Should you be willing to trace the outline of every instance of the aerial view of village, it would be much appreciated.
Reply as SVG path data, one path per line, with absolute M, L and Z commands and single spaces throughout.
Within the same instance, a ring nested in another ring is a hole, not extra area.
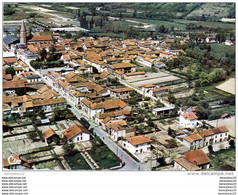
M 3 10 L 2 33 L 3 31 L 2 106 L 3 117 L 2 126 L 2 150 L 3 170 L 66 170 L 159 171 L 235 171 L 235 43 L 235 3 L 98 3 L 51 3 L 42 2 L 40 3 L 4 3 Z

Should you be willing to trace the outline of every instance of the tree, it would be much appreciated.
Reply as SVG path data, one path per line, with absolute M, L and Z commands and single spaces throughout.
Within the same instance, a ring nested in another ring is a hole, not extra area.
M 30 139 L 34 141 L 36 141 L 38 136 L 39 135 L 35 132 L 31 132 L 27 134 L 28 139 Z
M 75 144 L 66 144 L 64 145 L 63 146 L 63 150 L 65 154 L 72 154 L 74 149 Z
M 209 154 L 211 154 L 215 151 L 213 151 L 213 147 L 214 146 L 210 145 L 208 147 Z
M 230 148 L 234 148 L 235 147 L 235 143 L 234 139 L 231 139 L 229 142 Z
M 161 25 L 159 28 L 159 32 L 161 33 L 165 33 L 165 29 L 164 25 Z
M 92 29 L 93 29 L 94 21 L 94 17 L 92 16 L 89 24 L 89 28 Z
M 80 9 L 78 9 L 77 12 L 77 19 L 79 22 L 80 18 Z
M 10 67 L 9 67 L 7 68 L 6 69 L 6 74 L 11 74 L 13 77 L 15 75 L 15 71 L 14 68 Z
M 168 101 L 173 104 L 174 103 L 176 102 L 176 99 L 174 95 L 170 93 L 168 95 Z
M 40 60 L 43 61 L 45 60 L 47 56 L 47 52 L 46 52 L 45 48 L 44 48 L 40 50 L 39 55 Z
M 133 17 L 134 18 L 136 18 L 137 14 L 137 10 L 135 9 L 134 8 Z

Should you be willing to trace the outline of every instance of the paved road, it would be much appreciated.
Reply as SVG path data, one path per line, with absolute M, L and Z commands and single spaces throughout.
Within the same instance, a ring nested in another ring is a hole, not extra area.
M 138 170 L 143 170 L 143 166 L 140 168 L 139 164 L 129 155 L 123 150 L 115 143 L 111 140 L 106 132 L 97 127 L 97 126 L 93 121 L 89 121 L 90 125 L 90 128 L 94 128 L 94 130 L 96 133 L 109 148 L 124 162 L 125 162 L 125 166 L 121 169 L 119 170 L 131 170 L 129 171 Z M 30 65 L 29 61 L 25 61 L 25 63 L 27 63 L 31 69 L 33 71 L 39 75 L 46 84 L 50 86 L 54 89 L 59 92 L 61 96 L 62 96 L 66 99 L 68 104 L 71 106 L 70 110 L 75 114 L 78 119 L 80 119 L 82 116 L 82 112 L 74 106 L 74 104 L 64 96 L 63 95 L 61 92 L 47 81 L 45 79 L 39 72 L 34 70 Z

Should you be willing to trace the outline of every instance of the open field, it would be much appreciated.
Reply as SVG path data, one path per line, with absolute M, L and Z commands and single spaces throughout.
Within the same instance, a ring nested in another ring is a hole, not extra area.
M 217 87 L 219 89 L 224 91 L 235 95 L 235 78 L 232 78 L 226 81 L 222 84 Z

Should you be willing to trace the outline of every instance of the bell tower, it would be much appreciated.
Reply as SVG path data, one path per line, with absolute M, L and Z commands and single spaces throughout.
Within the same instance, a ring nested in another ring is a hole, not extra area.
M 20 33 L 20 42 L 21 44 L 25 44 L 26 46 L 26 28 L 25 27 L 24 20 L 22 20 L 22 23 Z

